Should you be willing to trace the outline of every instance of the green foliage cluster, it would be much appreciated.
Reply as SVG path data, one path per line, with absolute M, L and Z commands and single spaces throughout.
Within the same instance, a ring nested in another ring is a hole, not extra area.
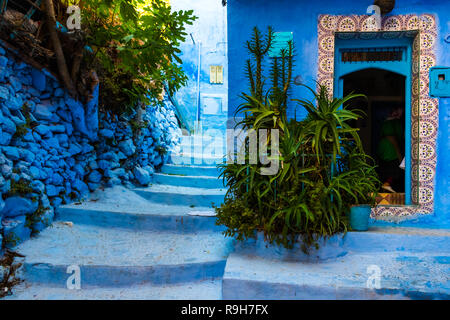
M 86 69 L 93 67 L 97 70 L 102 88 L 100 95 L 100 102 L 103 107 L 118 113 L 129 111 L 125 108 L 134 108 L 138 102 L 147 104 L 160 102 L 164 84 L 166 84 L 170 95 L 184 85 L 187 79 L 181 67 L 180 51 L 177 46 L 186 38 L 185 26 L 192 23 L 196 19 L 192 10 L 186 11 L 173 11 L 168 3 L 163 0 L 80 0 L 78 4 L 81 8 L 82 18 L 82 27 L 86 45 L 92 48 L 93 53 L 85 56 Z
M 21 125 L 17 125 L 16 127 L 16 131 L 13 137 L 14 139 L 18 139 L 22 138 L 26 133 L 27 135 L 28 130 L 32 128 L 34 124 L 33 123 L 30 116 L 30 108 L 27 103 L 24 103 L 21 108 L 21 111 L 25 119 L 25 123 Z
M 34 229 L 35 224 L 39 222 L 41 222 L 48 226 L 49 224 L 50 226 L 50 221 L 47 220 L 49 219 L 44 219 L 43 216 L 50 208 L 49 207 L 45 207 L 40 203 L 36 211 L 26 217 L 26 222 L 25 226 L 31 229 L 33 234 L 37 233 L 37 230 Z
M 317 240 L 322 237 L 328 237 L 337 233 L 346 232 L 349 228 L 347 214 L 352 204 L 368 204 L 375 205 L 375 197 L 379 184 L 373 160 L 364 153 L 356 128 L 353 128 L 347 123 L 362 116 L 358 110 L 348 110 L 346 102 L 361 95 L 353 94 L 343 98 L 330 98 L 326 88 L 321 85 L 318 93 L 309 88 L 314 97 L 313 101 L 302 99 L 289 99 L 294 55 L 293 42 L 286 50 L 282 50 L 280 58 L 273 58 L 268 79 L 262 75 L 264 59 L 273 40 L 273 33 L 271 27 L 265 37 L 255 27 L 252 39 L 246 44 L 254 61 L 247 61 L 247 75 L 250 85 L 250 94 L 241 94 L 244 102 L 236 111 L 236 115 L 244 115 L 243 119 L 237 123 L 244 129 L 279 129 L 279 150 L 280 170 L 274 175 L 260 175 L 262 164 L 250 164 L 248 149 L 245 145 L 239 152 L 243 152 L 246 160 L 245 164 L 220 164 L 221 174 L 228 188 L 224 204 L 216 209 L 218 219 L 217 223 L 227 226 L 225 234 L 241 240 L 255 236 L 257 231 L 262 231 L 269 242 L 283 245 L 290 249 L 300 236 L 305 253 L 312 246 L 317 246 Z M 287 119 L 286 111 L 289 100 L 306 109 L 309 115 L 303 120 Z M 270 134 L 267 142 L 268 154 L 272 154 Z M 264 84 L 270 80 L 271 86 L 267 91 Z
M 30 183 L 23 179 L 21 179 L 18 181 L 11 179 L 11 187 L 9 193 L 8 191 L 8 196 L 19 195 L 24 195 L 29 194 L 34 192 L 30 185 Z

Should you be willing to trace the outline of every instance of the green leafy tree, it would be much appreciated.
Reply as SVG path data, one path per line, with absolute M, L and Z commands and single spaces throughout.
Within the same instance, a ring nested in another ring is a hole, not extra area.
M 85 54 L 82 68 L 86 69 L 93 68 L 97 70 L 102 88 L 100 93 L 101 103 L 105 108 L 121 113 L 128 107 L 134 108 L 139 103 L 156 103 L 161 100 L 164 86 L 168 89 L 168 93 L 172 94 L 186 83 L 187 78 L 181 67 L 179 44 L 186 38 L 185 26 L 193 23 L 196 18 L 192 10 L 184 11 L 173 11 L 170 5 L 164 0 L 80 0 L 75 2 L 80 6 L 82 15 L 82 30 L 81 35 L 85 44 L 92 49 L 92 54 Z

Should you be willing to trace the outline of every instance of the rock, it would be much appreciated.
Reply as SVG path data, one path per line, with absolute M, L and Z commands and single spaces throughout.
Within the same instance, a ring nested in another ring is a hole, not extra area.
M 61 175 L 57 174 L 59 173 L 54 173 L 52 176 L 52 181 L 54 185 L 58 186 L 63 184 L 64 180 Z
M 4 56 L 0 56 L 0 67 L 6 67 L 8 62 L 8 58 Z
M 37 106 L 36 104 L 36 108 L 34 112 L 34 115 L 37 119 L 42 120 L 49 120 L 51 119 L 53 115 L 48 106 L 42 104 L 38 104 Z
M 74 155 L 79 154 L 82 150 L 81 146 L 77 143 L 71 143 L 69 148 L 68 151 L 71 155 Z
M 88 164 L 90 168 L 90 169 L 95 170 L 99 168 L 99 167 L 96 161 L 94 160 L 93 160 L 88 163 Z
M 113 168 L 112 167 L 112 163 L 110 161 L 104 160 L 100 160 L 98 161 L 97 162 L 98 168 L 102 169 L 100 170 L 105 170 Z
M 134 180 L 135 179 L 134 175 L 131 171 L 129 172 L 128 172 L 127 176 L 128 174 L 128 180 Z
M 150 175 L 153 175 L 155 171 L 153 167 L 151 166 L 146 166 L 142 168 L 147 171 Z
M 121 178 L 125 176 L 126 174 L 126 172 L 124 168 L 118 168 L 113 170 L 112 169 L 112 173 L 111 171 L 113 177 L 121 177 Z
M 162 164 L 163 160 L 162 160 L 161 156 L 157 156 L 154 160 L 154 165 L 157 166 L 161 164 Z
M 111 186 L 118 185 L 120 185 L 122 183 L 120 179 L 121 178 L 115 177 L 113 177 L 108 181 Z
M 60 97 L 64 96 L 64 90 L 60 88 L 56 88 L 53 95 L 56 97 Z
M 8 179 L 0 188 L 0 193 L 8 193 L 10 191 L 11 187 L 11 180 Z
M 85 173 L 83 166 L 82 166 L 79 164 L 78 164 L 74 166 L 73 169 L 77 175 L 83 177 Z
M 49 149 L 52 150 L 58 150 L 62 147 L 60 147 L 58 139 L 54 137 L 48 139 L 46 139 L 45 142 Z
M 31 166 L 29 170 L 30 172 L 31 177 L 35 179 L 39 179 L 41 178 L 41 174 L 39 169 L 36 167 L 35 166 Z
M 26 122 L 25 118 L 16 116 L 11 116 L 10 119 L 14 122 L 16 126 L 22 126 L 26 124 Z
M 91 98 L 86 102 L 85 111 L 86 109 L 85 121 L 88 132 L 88 136 L 91 141 L 95 141 L 97 138 L 99 121 L 98 120 L 98 112 L 99 84 L 97 83 L 94 88 L 91 94 Z
M 118 159 L 121 160 L 128 158 L 124 155 L 124 153 L 120 151 L 119 151 L 117 154 Z
M 49 126 L 49 129 L 53 132 L 60 133 L 64 133 L 66 131 L 66 127 L 64 125 L 60 124 L 61 125 L 57 125 Z
M 25 135 L 23 136 L 23 140 L 27 142 L 34 142 L 35 140 L 34 135 L 33 137 L 33 132 L 29 129 L 27 129 L 27 131 Z
M 136 179 L 142 186 L 146 186 L 150 183 L 151 179 L 150 174 L 145 170 L 141 168 L 137 167 L 135 169 L 134 167 L 133 173 Z
M 114 132 L 112 130 L 108 129 L 101 129 L 99 132 L 100 136 L 107 138 L 113 138 L 114 134 Z
M 70 110 L 72 116 L 73 122 L 74 127 L 80 132 L 87 136 L 88 136 L 88 129 L 86 128 L 85 115 L 85 111 L 83 105 L 79 102 L 68 96 L 67 96 L 65 100 L 69 110 Z
M 87 185 L 82 181 L 78 179 L 77 180 L 76 179 L 72 185 L 72 188 L 78 191 L 79 191 L 80 195 L 83 196 L 89 193 L 89 189 Z
M 42 231 L 44 229 L 52 224 L 54 216 L 54 211 L 51 207 L 45 211 L 41 216 L 38 222 L 34 223 L 32 226 L 33 231 L 38 232 Z
M 17 181 L 24 180 L 28 182 L 30 182 L 32 180 L 30 176 L 27 174 L 23 172 L 21 174 L 20 172 L 19 179 L 18 177 Z
M 34 180 L 30 185 L 33 190 L 34 191 L 40 193 L 44 193 L 45 191 L 45 186 L 43 182 L 39 180 Z
M 22 98 L 18 95 L 19 96 L 11 96 L 10 94 L 10 98 L 5 102 L 7 107 L 11 110 L 18 110 L 23 106 L 23 102 Z
M 33 136 L 35 140 L 35 141 L 40 142 L 42 139 L 40 135 L 36 132 L 33 132 Z
M 39 70 L 32 68 L 32 69 L 31 73 L 33 86 L 40 91 L 44 91 L 46 87 L 46 77 L 44 73 Z
M 5 203 L 2 197 L 2 195 L 0 192 L 0 220 L 2 215 L 1 213 L 4 207 L 5 207 Z
M 94 147 L 91 145 L 87 143 L 84 143 L 82 146 L 82 152 L 86 154 L 87 153 L 94 151 Z
M 109 178 L 113 177 L 112 170 L 108 169 L 106 169 L 105 171 L 104 169 L 103 175 L 104 177 Z
M 62 199 L 59 197 L 55 197 L 51 199 L 51 205 L 56 208 L 59 207 L 62 202 Z
M 12 134 L 9 133 L 4 131 L 0 128 L 0 145 L 9 145 L 11 141 L 12 137 Z
M 48 135 L 49 132 L 51 132 L 50 127 L 46 125 L 41 124 L 37 126 L 34 129 L 39 135 L 44 136 Z
M 102 177 L 102 176 L 97 170 L 93 170 L 89 175 L 88 178 L 89 182 L 98 183 L 101 181 Z
M 14 217 L 16 216 L 30 214 L 37 210 L 38 206 L 38 203 L 22 197 L 18 196 L 14 196 L 6 199 L 5 201 L 5 205 L 2 211 L 2 215 L 6 217 Z
M 2 147 L 1 148 L 3 153 L 11 160 L 18 160 L 20 159 L 20 155 L 19 148 L 10 146 L 4 146 Z
M 3 176 L 7 179 L 10 178 L 10 177 L 12 173 L 12 166 L 9 165 L 5 163 L 0 166 L 0 171 Z
M 4 100 L 8 100 L 10 95 L 9 92 L 9 91 L 6 87 L 2 86 L 0 86 L 0 99 L 6 101 Z M 1 60 L 1 56 L 0 58 Z
M 52 93 L 46 90 L 42 93 L 41 92 L 40 99 L 42 100 L 46 100 L 50 98 L 52 94 Z
M 45 208 L 47 207 L 51 207 L 51 206 L 48 196 L 44 193 L 40 195 L 40 201 L 41 205 Z
M 30 163 L 34 161 L 35 157 L 35 154 L 32 152 L 28 150 L 24 149 L 20 149 L 19 154 L 20 152 L 20 157 L 25 160 L 25 161 Z
M 120 150 L 127 156 L 131 156 L 136 150 L 136 148 L 134 144 L 132 139 L 126 139 L 128 140 L 121 141 L 118 146 L 119 146 Z
M 53 197 L 59 195 L 61 188 L 57 187 L 53 185 L 49 184 L 46 188 L 46 192 L 49 197 Z
M 31 233 L 31 229 L 26 226 L 26 215 L 21 215 L 13 218 L 3 219 L 2 223 L 3 227 L 3 232 L 7 248 L 12 248 L 30 237 Z
M 9 81 L 16 92 L 19 92 L 22 88 L 22 84 L 20 80 L 17 77 L 11 76 L 9 77 Z
M 96 190 L 96 189 L 100 187 L 100 183 L 95 183 L 89 182 L 88 185 L 90 191 L 92 192 Z
M 3 117 L 1 125 L 4 131 L 9 132 L 7 133 L 14 134 L 16 131 L 16 126 L 14 122 L 8 117 Z

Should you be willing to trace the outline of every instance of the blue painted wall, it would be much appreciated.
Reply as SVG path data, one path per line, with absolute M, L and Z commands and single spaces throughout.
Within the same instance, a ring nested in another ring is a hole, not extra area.
M 294 32 L 294 40 L 296 48 L 296 65 L 293 73 L 294 77 L 300 74 L 304 83 L 315 88 L 318 58 L 317 33 L 317 21 L 320 14 L 346 15 L 351 14 L 366 14 L 367 7 L 372 4 L 373 0 L 353 0 L 337 2 L 333 0 L 310 1 L 306 0 L 228 0 L 228 31 L 229 87 L 229 117 L 233 116 L 237 107 L 241 102 L 238 94 L 248 91 L 246 79 L 244 73 L 244 66 L 248 55 L 244 45 L 251 35 L 253 26 L 265 31 L 270 24 L 278 32 L 289 31 Z M 448 138 L 450 133 L 450 99 L 440 99 L 440 113 L 438 139 L 438 158 L 436 178 L 435 201 L 435 209 L 436 217 L 441 221 L 450 221 L 450 169 L 448 165 L 450 161 L 449 142 Z M 413 14 L 432 13 L 438 17 L 438 42 L 436 47 L 437 59 L 437 65 L 450 66 L 450 44 L 444 41 L 450 33 L 450 10 L 449 1 L 435 0 L 396 0 L 395 9 L 389 14 Z M 292 91 L 293 96 L 306 98 L 310 97 L 308 92 L 302 87 L 294 86 Z M 304 110 L 298 109 L 296 113 L 292 104 L 287 112 L 292 118 L 295 113 L 298 119 L 304 117 Z
M 187 38 L 180 48 L 182 52 L 183 68 L 189 79 L 188 84 L 177 92 L 176 97 L 177 102 L 186 112 L 191 122 L 195 121 L 197 109 L 197 86 L 199 58 L 199 43 L 201 43 L 200 50 L 200 64 L 201 68 L 200 77 L 200 105 L 204 106 L 204 95 L 217 95 L 222 98 L 223 112 L 216 117 L 210 116 L 206 116 L 200 112 L 204 128 L 225 126 L 227 112 L 226 108 L 228 104 L 227 100 L 228 86 L 227 76 L 228 72 L 227 61 L 227 8 L 222 6 L 221 1 L 211 0 L 172 0 L 171 4 L 174 10 L 193 10 L 198 19 L 194 22 L 192 26 L 187 26 Z M 222 65 L 224 68 L 224 84 L 210 84 L 210 80 L 209 69 L 211 65 Z

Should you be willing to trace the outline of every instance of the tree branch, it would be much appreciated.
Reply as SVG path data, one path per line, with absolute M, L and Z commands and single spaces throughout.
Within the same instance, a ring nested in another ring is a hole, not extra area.
M 67 65 L 65 59 L 60 40 L 59 40 L 56 29 L 55 30 L 56 22 L 54 8 L 52 0 L 45 0 L 45 11 L 47 19 L 47 24 L 50 36 L 55 52 L 57 62 L 58 70 L 66 88 L 72 96 L 76 97 L 76 91 L 71 78 L 70 77 Z

